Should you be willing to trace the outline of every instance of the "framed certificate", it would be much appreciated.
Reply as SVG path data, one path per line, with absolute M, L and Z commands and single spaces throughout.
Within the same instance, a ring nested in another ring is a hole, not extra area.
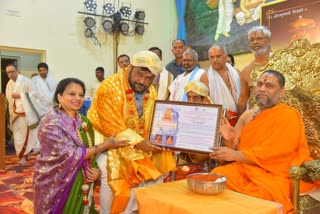
M 167 147 L 173 150 L 184 151 L 194 153 L 207 153 L 211 152 L 210 147 L 216 146 L 220 146 L 220 134 L 219 136 L 220 121 L 223 110 L 222 105 L 206 104 L 200 104 L 184 102 L 166 101 L 156 100 L 154 108 L 150 131 L 149 138 L 154 141 L 160 146 Z

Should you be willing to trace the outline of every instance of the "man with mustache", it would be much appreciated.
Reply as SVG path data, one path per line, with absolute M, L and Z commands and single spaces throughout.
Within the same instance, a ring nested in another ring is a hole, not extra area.
M 129 56 L 125 54 L 121 54 L 117 59 L 118 65 L 122 71 L 123 67 L 125 70 L 130 64 L 130 58 Z
M 187 47 L 184 40 L 180 39 L 175 39 L 177 40 L 172 41 L 172 53 L 174 54 L 175 58 L 165 66 L 166 70 L 170 72 L 173 76 L 173 80 L 174 79 L 179 75 L 183 73 L 184 71 L 182 60 L 182 56 L 185 50 L 187 50 Z
M 110 213 L 132 213 L 137 210 L 137 205 L 132 191 L 134 187 L 163 182 L 163 175 L 175 169 L 175 162 L 171 151 L 164 151 L 148 138 L 152 116 L 152 111 L 157 94 L 152 84 L 154 77 L 162 71 L 161 61 L 157 55 L 150 51 L 140 51 L 134 55 L 131 64 L 127 68 L 103 81 L 98 89 L 94 100 L 88 112 L 88 117 L 92 123 L 95 133 L 95 144 L 97 145 L 104 141 L 104 139 L 114 135 L 116 139 L 122 139 L 129 140 L 129 147 L 110 150 L 100 154 L 97 160 L 99 167 L 102 171 L 101 180 L 100 199 L 101 213 L 105 214 Z
M 232 125 L 235 125 L 237 120 L 237 104 L 240 94 L 240 78 L 238 73 L 236 69 L 230 65 L 227 61 L 228 54 L 223 46 L 219 45 L 212 45 L 208 52 L 208 56 L 210 61 L 210 66 L 207 73 L 205 73 L 201 76 L 200 80 L 209 87 L 209 95 L 214 104 L 221 104 L 227 111 L 227 117 L 229 118 Z
M 256 26 L 251 29 L 248 33 L 249 46 L 255 58 L 250 64 L 243 69 L 240 75 L 241 83 L 241 93 L 238 102 L 237 108 L 239 117 L 246 109 L 248 104 L 248 101 L 253 94 L 252 92 L 254 87 L 251 81 L 250 76 L 252 69 L 254 65 L 259 65 L 263 66 L 268 62 L 267 58 L 272 54 L 270 42 L 271 33 L 266 27 L 262 26 Z
M 223 147 L 213 147 L 210 155 L 212 159 L 228 161 L 233 161 L 225 166 L 218 167 L 212 170 L 212 173 L 222 174 L 228 178 L 227 187 L 228 189 L 252 196 L 281 203 L 283 207 L 283 213 L 291 213 L 293 206 L 290 200 L 290 185 L 289 170 L 291 166 L 299 166 L 307 160 L 311 160 L 308 145 L 306 140 L 303 121 L 297 110 L 280 102 L 285 93 L 285 79 L 283 75 L 277 71 L 271 70 L 267 70 L 261 74 L 256 85 L 255 92 L 255 98 L 259 108 L 248 110 L 242 114 L 235 127 L 232 127 L 226 118 L 222 118 L 220 131 L 225 143 Z M 300 182 L 303 190 L 310 190 L 318 184 Z
M 184 51 L 182 57 L 182 65 L 185 71 L 181 74 L 177 76 L 177 78 L 173 81 L 169 87 L 170 95 L 169 100 L 174 101 L 187 101 L 187 96 L 184 90 L 185 87 L 188 83 L 189 82 L 193 80 L 199 80 L 201 77 L 205 72 L 205 70 L 201 69 L 197 66 L 198 64 L 198 54 L 195 50 L 191 49 Z

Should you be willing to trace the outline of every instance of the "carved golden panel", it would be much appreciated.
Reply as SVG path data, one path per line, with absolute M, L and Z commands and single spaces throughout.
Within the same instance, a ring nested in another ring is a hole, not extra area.
M 276 70 L 285 75 L 286 81 L 285 90 L 291 90 L 297 86 L 303 89 L 303 90 L 308 91 L 315 93 L 320 93 L 320 43 L 315 44 L 311 45 L 309 41 L 305 39 L 298 39 L 291 44 L 288 48 L 279 50 L 269 57 L 268 62 L 265 66 L 255 66 L 251 73 L 251 80 L 252 84 L 256 83 L 259 76 L 263 71 L 271 69 L 272 70 Z

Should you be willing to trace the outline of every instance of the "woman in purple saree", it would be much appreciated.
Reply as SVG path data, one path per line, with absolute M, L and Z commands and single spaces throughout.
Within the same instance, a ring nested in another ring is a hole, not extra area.
M 33 184 L 35 192 L 34 203 L 34 210 L 36 214 L 55 213 L 96 213 L 92 199 L 92 195 L 94 188 L 94 182 L 99 178 L 101 173 L 97 166 L 94 156 L 105 150 L 127 146 L 130 145 L 124 140 L 116 140 L 111 137 L 103 143 L 98 145 L 94 145 L 94 133 L 90 121 L 78 112 L 84 101 L 85 87 L 83 82 L 74 78 L 68 78 L 60 81 L 57 87 L 54 98 L 58 105 L 50 109 L 42 119 L 40 124 L 39 133 L 39 138 L 41 145 L 41 149 L 36 161 Z

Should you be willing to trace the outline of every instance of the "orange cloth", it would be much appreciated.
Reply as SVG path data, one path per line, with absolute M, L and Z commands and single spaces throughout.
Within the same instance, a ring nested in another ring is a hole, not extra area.
M 152 85 L 145 93 L 143 103 L 143 114 L 139 119 L 134 97 L 134 92 L 130 87 L 128 83 L 128 73 L 125 69 L 120 72 L 110 77 L 101 84 L 97 91 L 91 107 L 88 112 L 88 117 L 93 125 L 94 129 L 106 137 L 108 137 L 117 132 L 120 139 L 124 137 L 129 140 L 131 145 L 135 145 L 144 139 L 148 139 L 149 132 L 152 116 L 152 112 L 155 100 L 157 96 L 155 89 Z M 111 209 L 111 213 L 119 213 L 124 211 L 130 196 L 130 188 L 137 185 L 145 180 L 156 179 L 162 174 L 167 173 L 175 168 L 175 162 L 171 152 L 145 153 L 132 147 L 127 147 L 108 151 L 108 161 L 107 168 L 109 185 L 114 194 L 114 198 Z
M 218 167 L 212 170 L 213 173 L 219 173 L 225 175 L 228 179 L 227 188 L 239 192 L 249 195 L 281 203 L 284 207 L 284 213 L 288 213 L 293 210 L 293 206 L 290 200 L 290 185 L 289 170 L 291 166 L 299 166 L 305 161 L 310 159 L 309 149 L 306 140 L 303 122 L 298 112 L 294 109 L 284 104 L 279 104 L 274 107 L 261 112 L 256 118 L 251 121 L 244 127 L 240 136 L 240 141 L 238 148 L 245 156 L 248 160 L 253 162 L 257 165 L 251 165 L 238 162 L 234 162 L 225 166 Z
M 186 180 L 179 181 L 154 185 L 152 186 L 137 188 L 134 191 L 138 202 L 139 214 L 164 214 L 168 213 L 181 214 L 204 214 L 211 213 L 234 214 L 246 214 L 250 213 L 252 214 L 256 213 L 263 214 L 279 214 L 281 210 L 281 205 L 273 202 L 252 197 L 229 190 L 225 190 L 223 193 L 215 195 L 202 195 L 195 193 L 188 189 Z

